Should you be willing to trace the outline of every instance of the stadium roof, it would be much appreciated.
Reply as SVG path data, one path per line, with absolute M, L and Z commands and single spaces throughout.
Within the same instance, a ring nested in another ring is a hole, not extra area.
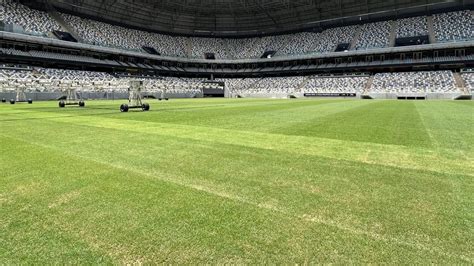
M 353 23 L 359 20 L 377 19 L 402 16 L 409 13 L 413 14 L 431 12 L 437 9 L 460 7 L 467 4 L 465 0 L 305 0 L 143 0 L 37 0 L 23 2 L 47 2 L 58 9 L 66 12 L 79 14 L 129 26 L 151 29 L 157 31 L 190 35 L 210 35 L 221 36 L 244 35 L 258 35 L 321 27 L 329 24 L 333 25 Z

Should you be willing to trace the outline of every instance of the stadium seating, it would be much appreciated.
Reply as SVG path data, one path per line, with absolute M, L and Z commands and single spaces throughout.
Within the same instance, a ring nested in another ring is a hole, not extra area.
M 27 92 L 57 92 L 69 88 L 76 88 L 82 91 L 94 91 L 98 90 L 105 91 L 113 89 L 116 90 L 120 90 L 120 84 L 117 82 L 118 80 L 109 74 L 101 72 L 83 71 L 56 69 L 34 68 L 30 70 L 4 69 L 0 69 L 0 75 L 2 78 L 2 87 L 4 91 L 14 87 L 12 84 L 25 87 Z
M 307 82 L 302 89 L 302 93 L 359 93 L 363 92 L 366 88 L 369 77 L 368 75 L 366 76 L 312 76 Z
M 65 21 L 69 23 L 79 36 L 86 42 L 90 44 L 111 47 L 126 49 L 144 52 L 141 47 L 146 46 L 154 48 L 163 55 L 174 56 L 178 56 L 182 57 L 186 56 L 186 39 L 181 37 L 173 37 L 166 35 L 158 34 L 126 28 L 92 20 L 66 14 L 62 14 Z
M 411 18 L 401 19 L 396 21 L 397 23 L 397 38 L 402 38 L 428 35 L 428 26 L 427 17 L 413 17 Z
M 216 58 L 225 58 L 227 57 L 226 52 L 226 48 L 224 43 L 222 39 L 212 38 L 191 38 L 192 48 L 192 56 L 195 57 L 204 58 L 204 54 L 209 52 L 215 54 Z
M 198 79 L 185 79 L 168 77 L 158 81 L 162 90 L 166 95 L 175 94 L 181 94 L 181 96 L 189 97 L 193 97 L 201 92 L 203 87 L 202 80 Z
M 466 86 L 466 88 L 472 92 L 474 92 L 474 72 L 470 72 L 468 73 L 464 73 L 461 75 L 465 82 Z
M 254 94 L 262 93 L 267 94 L 287 94 L 294 93 L 296 89 L 300 86 L 303 81 L 304 77 L 278 77 L 274 78 L 267 78 L 259 79 L 261 80 L 248 89 L 248 92 Z
M 14 24 L 22 27 L 25 33 L 35 35 L 41 35 L 45 36 L 49 32 L 57 30 L 61 30 L 61 27 L 48 13 L 29 8 L 23 5 L 13 1 L 9 0 L 4 0 L 0 2 L 0 9 L 1 13 L 0 18 L 4 23 L 9 24 Z
M 433 17 L 433 21 L 436 38 L 438 42 L 465 41 L 474 39 L 474 19 L 472 14 L 470 10 L 466 10 L 464 11 L 455 12 L 447 13 L 435 14 Z
M 230 93 L 234 95 L 238 95 L 245 92 L 252 85 L 256 83 L 260 79 L 252 78 L 237 79 L 239 78 L 235 79 L 218 79 L 217 81 L 223 82 L 225 83 L 225 87 L 229 90 Z
M 145 80 L 145 89 L 147 92 L 154 93 L 177 94 L 181 94 L 183 96 L 188 97 L 192 97 L 200 93 L 203 87 L 202 80 L 200 79 L 185 79 L 170 77 L 165 77 L 163 78 L 152 78 Z
M 294 93 L 300 86 L 304 80 L 304 77 L 276 77 L 274 78 L 264 78 L 230 79 L 224 80 L 228 89 L 234 95 L 272 95 L 281 94 L 285 95 Z
M 408 93 L 447 93 L 460 92 L 456 87 L 454 77 L 452 71 L 421 71 L 419 72 L 387 73 L 382 73 L 376 74 L 371 87 L 371 92 L 376 93 L 395 93 L 399 94 Z
M 122 91 L 127 89 L 122 85 L 118 79 L 107 73 L 100 72 L 84 71 L 71 70 L 55 69 L 41 69 L 41 68 L 36 70 L 53 80 L 59 81 L 63 88 L 70 87 L 75 87 L 80 90 L 85 91 Z
M 30 84 L 31 80 L 35 78 L 32 73 L 31 71 L 23 71 L 4 69 L 0 69 L 0 88 L 5 92 L 13 92 L 19 87 L 24 87 Z
M 227 49 L 227 53 L 226 58 L 229 59 L 239 59 L 258 58 L 262 55 L 266 48 L 266 42 L 264 38 L 242 38 L 240 39 L 222 39 L 225 47 Z
M 326 29 L 320 32 L 304 32 L 273 36 L 237 39 L 221 38 L 177 37 L 128 28 L 66 14 L 60 14 L 64 20 L 84 42 L 89 44 L 130 50 L 144 53 L 144 46 L 154 48 L 161 54 L 167 56 L 202 58 L 208 53 L 213 53 L 217 59 L 231 59 L 260 58 L 265 51 L 275 51 L 277 56 L 334 52 L 338 44 L 354 44 L 348 49 L 359 50 L 390 47 L 390 36 L 401 38 L 428 35 L 428 18 L 424 16 L 372 23 Z M 449 71 L 421 71 L 423 72 L 379 73 L 373 77 L 372 85 L 368 89 L 369 76 L 323 76 L 266 78 L 222 79 L 231 93 L 236 95 L 241 94 L 268 95 L 300 93 L 358 93 L 368 90 L 374 93 L 449 93 L 458 91 L 453 73 Z M 10 91 L 18 87 L 34 92 L 61 91 L 68 87 L 76 87 L 82 90 L 107 92 L 114 91 L 126 92 L 130 80 L 134 76 L 117 76 L 106 73 L 71 70 L 65 70 L 38 68 L 23 70 L 0 67 L 0 83 L 3 91 Z M 5 0 L 0 3 L 0 20 L 7 24 L 14 24 L 22 27 L 26 34 L 46 36 L 52 31 L 61 29 L 61 25 L 45 12 L 32 9 L 15 1 Z M 471 10 L 433 14 L 433 28 L 436 40 L 442 42 L 474 40 L 473 19 Z M 154 93 L 181 95 L 191 97 L 200 94 L 205 86 L 202 79 L 192 79 L 161 77 L 148 77 L 145 82 L 146 91 Z M 105 60 L 77 55 L 69 55 L 35 50 L 25 51 L 8 48 L 0 48 L 0 54 L 34 57 L 44 60 L 62 60 L 86 63 L 103 64 Z M 473 88 L 473 73 L 462 73 L 462 77 L 469 89 Z M 437 57 L 435 63 L 453 60 L 452 56 Z M 105 64 L 121 64 L 127 67 L 125 63 L 109 60 Z
M 375 75 L 369 89 L 369 75 L 359 75 L 291 77 L 248 78 L 244 79 L 221 79 L 216 81 L 224 82 L 231 95 L 287 95 L 297 93 L 362 93 L 367 91 L 374 93 L 414 94 L 435 93 L 459 93 L 452 71 L 422 71 L 420 72 L 381 73 Z M 0 66 L 0 88 L 2 92 L 13 92 L 17 88 L 23 88 L 28 92 L 60 92 L 72 87 L 83 92 L 113 92 L 126 93 L 129 86 L 129 81 L 137 77 L 126 75 L 114 75 L 102 72 L 40 68 L 26 68 L 22 69 Z M 148 76 L 150 77 L 138 77 L 144 81 L 145 91 L 159 96 L 170 95 L 181 97 L 195 97 L 201 94 L 203 88 L 218 88 L 218 84 L 203 83 L 202 79 Z M 474 90 L 474 73 L 463 73 L 462 76 L 468 89 Z
M 391 30 L 391 21 L 385 21 L 383 22 L 372 23 L 361 25 L 361 32 L 358 41 L 357 41 L 355 49 L 360 50 L 376 48 L 382 48 L 389 47 L 390 41 L 389 39 Z
M 34 57 L 37 57 L 49 59 L 64 60 L 77 62 L 96 63 L 101 63 L 101 60 L 90 57 L 74 55 L 63 54 L 48 52 L 32 50 L 33 51 L 26 52 L 30 55 Z
M 334 52 L 338 44 L 343 43 L 351 43 L 354 38 L 355 34 L 359 28 L 359 26 L 348 26 L 344 27 L 341 27 L 328 29 L 322 32 L 319 39 L 315 49 L 314 50 L 320 53 Z
M 129 81 L 136 78 L 133 76 L 116 76 L 108 73 L 87 71 L 58 69 L 42 68 L 15 69 L 0 67 L 0 90 L 4 92 L 13 92 L 18 87 L 22 87 L 28 92 L 60 92 L 70 88 L 74 88 L 83 92 L 113 92 L 126 93 L 129 86 Z M 164 78 L 154 77 L 143 78 L 144 82 L 145 92 L 159 94 L 163 93 L 168 94 L 179 94 L 184 97 L 193 97 L 202 92 L 203 87 L 216 86 L 214 85 L 204 85 L 201 79 L 185 79 L 168 77 Z
M 0 53 L 8 55 L 21 56 L 30 56 L 30 53 L 24 51 L 8 48 L 0 48 Z
M 288 35 L 275 36 L 271 38 L 266 38 L 269 42 L 271 48 L 266 50 L 273 50 L 277 51 L 277 55 L 305 54 L 316 50 L 315 44 L 316 44 L 320 34 L 316 33 L 311 33 L 299 33 Z
M 276 51 L 276 56 L 334 52 L 339 44 L 354 44 L 353 50 L 363 50 L 390 47 L 390 35 L 394 31 L 397 38 L 410 37 L 428 34 L 428 20 L 426 16 L 399 19 L 394 22 L 386 21 L 327 29 L 319 33 L 305 32 L 284 35 L 238 39 L 229 39 L 186 37 L 176 37 L 118 26 L 66 14 L 60 14 L 64 20 L 84 42 L 89 44 L 144 52 L 143 47 L 151 47 L 163 55 L 169 56 L 203 58 L 206 53 L 213 53 L 217 59 L 233 59 L 260 58 L 265 51 Z M 15 24 L 23 27 L 28 34 L 43 35 L 55 30 L 61 30 L 60 26 L 48 13 L 32 9 L 11 0 L 5 0 L 0 5 L 0 19 L 9 24 Z M 433 27 L 437 41 L 442 42 L 469 40 L 474 40 L 473 23 L 473 18 L 470 10 L 437 14 L 433 15 Z M 391 29 L 393 24 L 396 29 Z

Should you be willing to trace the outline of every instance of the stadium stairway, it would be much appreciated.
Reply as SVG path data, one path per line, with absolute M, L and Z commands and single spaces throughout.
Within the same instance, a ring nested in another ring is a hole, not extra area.
M 247 46 L 249 47 L 245 47 L 245 54 L 251 54 L 251 53 L 253 46 Z
M 255 42 L 254 46 L 259 47 L 261 47 L 263 42 L 264 43 L 265 43 L 263 38 L 262 37 L 258 37 L 258 38 Z M 265 51 L 265 49 L 261 51 L 257 51 L 259 52 L 258 56 L 262 56 Z M 252 47 L 247 47 L 246 50 L 246 52 L 248 52 L 252 50 Z
M 224 42 L 224 53 L 226 56 L 226 58 L 231 58 L 230 48 L 229 46 L 229 42 L 225 42 L 224 40 L 223 44 Z
M 245 89 L 245 90 L 249 90 L 254 88 L 254 86 L 255 86 L 261 82 L 262 82 L 264 78 L 259 78 L 258 80 L 248 85 Z
M 389 38 L 390 42 L 389 47 L 393 47 L 395 46 L 397 31 L 397 22 L 394 20 L 392 20 L 391 23 L 391 27 L 390 36 Z
M 303 93 L 305 92 L 301 90 L 307 85 L 311 78 L 309 77 L 311 76 L 306 76 L 308 77 L 305 77 L 303 81 L 299 84 L 295 91 L 297 93 Z
M 280 54 L 280 52 L 282 49 L 291 45 L 293 45 L 293 38 L 284 38 L 285 40 L 285 42 L 284 42 L 279 46 L 276 54 L 283 55 L 284 55 L 284 53 Z M 333 52 L 335 51 L 336 47 L 335 47 Z
M 456 86 L 463 94 L 468 95 L 470 94 L 469 90 L 467 89 L 467 85 L 465 81 L 461 76 L 460 73 L 454 72 L 453 74 Z
M 79 42 L 83 43 L 84 42 L 83 40 L 63 18 L 52 6 L 49 9 L 48 7 L 48 12 L 52 18 L 56 20 L 63 29 L 67 32 Z
M 427 16 L 427 23 L 429 36 L 429 40 L 431 44 L 436 43 L 436 38 L 434 29 L 433 18 L 432 16 Z
M 350 49 L 352 49 L 356 46 L 357 42 L 359 39 L 361 34 L 362 28 L 359 26 L 358 26 L 355 34 L 354 35 L 354 36 L 350 44 Z
M 53 39 L 57 39 L 59 38 L 55 36 L 53 32 L 50 32 L 46 33 L 47 37 Z
M 193 45 L 191 39 L 192 38 L 186 38 L 186 56 L 190 58 L 191 56 L 192 58 L 192 53 Z
M 373 75 L 371 75 L 367 82 L 367 83 L 362 94 L 364 95 L 368 95 L 370 93 L 372 86 L 375 76 Z

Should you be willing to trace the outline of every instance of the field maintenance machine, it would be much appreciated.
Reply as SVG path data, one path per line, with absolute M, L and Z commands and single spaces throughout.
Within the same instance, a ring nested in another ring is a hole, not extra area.
M 17 86 L 15 90 L 16 91 L 16 95 L 15 99 L 10 99 L 10 104 L 21 103 L 26 103 L 31 104 L 33 103 L 32 99 L 27 98 L 25 93 L 26 87 L 25 85 L 19 85 L 21 86 Z
M 34 85 L 34 80 L 30 72 L 27 72 L 27 74 L 23 73 L 12 76 L 8 78 L 2 78 L 1 82 L 2 84 L 2 91 L 9 92 L 15 92 L 15 97 L 9 100 L 10 104 L 25 103 L 32 104 L 34 101 L 26 96 L 26 92 L 33 89 Z M 1 102 L 6 103 L 7 101 L 4 97 Z
M 74 106 L 85 107 L 85 103 L 82 99 L 82 97 L 78 97 L 77 88 L 81 86 L 80 82 L 76 81 L 68 80 L 62 80 L 60 84 L 61 91 L 62 90 L 65 94 L 65 99 L 61 99 L 58 104 L 60 108 L 63 108 L 67 106 Z
M 131 80 L 129 84 L 128 92 L 129 96 L 128 100 L 128 104 L 123 103 L 120 107 L 120 111 L 123 112 L 127 112 L 131 109 L 140 109 L 143 111 L 149 111 L 151 106 L 147 103 L 142 102 L 142 93 L 144 86 L 144 81 L 140 80 Z

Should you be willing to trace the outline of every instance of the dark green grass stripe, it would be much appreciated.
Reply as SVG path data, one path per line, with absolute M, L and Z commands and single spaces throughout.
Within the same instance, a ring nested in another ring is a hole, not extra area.
M 331 112 L 336 112 L 340 109 L 344 110 L 354 105 L 368 104 L 367 102 L 349 101 L 298 101 L 294 102 L 286 101 L 282 103 L 278 101 L 278 104 L 269 104 L 250 106 L 233 106 L 233 108 L 206 109 L 200 110 L 183 111 L 179 109 L 156 107 L 158 111 L 139 115 L 121 116 L 113 115 L 109 117 L 127 120 L 166 123 L 212 127 L 217 128 L 234 129 L 263 132 L 270 132 L 273 128 L 294 123 L 308 118 L 303 114 L 320 115 L 324 114 L 320 111 Z
M 430 133 L 430 137 L 438 149 L 447 148 L 458 150 L 460 157 L 467 157 L 474 152 L 474 149 L 472 145 L 474 142 L 474 112 L 472 112 L 472 108 L 463 108 L 450 102 L 441 102 L 435 105 L 424 103 L 417 104 L 417 110 L 419 115 L 422 119 L 426 128 Z
M 355 108 L 335 113 L 331 115 L 320 117 L 315 117 L 314 119 L 300 123 L 300 124 L 278 132 L 285 134 L 311 136 L 345 140 L 355 140 L 363 142 L 368 142 L 384 144 L 391 144 L 409 146 L 423 147 L 430 148 L 430 143 L 417 115 L 414 105 L 410 102 L 370 101 L 370 105 L 355 106 Z
M 472 111 L 472 108 L 474 108 L 474 101 L 446 101 L 446 103 L 455 105 L 460 107 L 461 106 L 465 106 L 469 107 Z

